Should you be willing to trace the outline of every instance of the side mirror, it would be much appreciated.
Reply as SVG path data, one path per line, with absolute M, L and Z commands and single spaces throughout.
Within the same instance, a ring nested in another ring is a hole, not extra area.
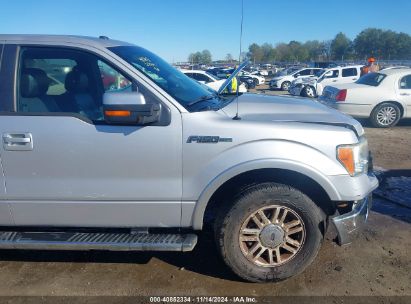
M 300 76 L 299 72 L 298 74 L 296 74 L 295 73 L 294 78 L 296 78 Z
M 124 124 L 143 125 L 159 121 L 160 115 L 160 104 L 147 104 L 143 94 L 136 92 L 106 92 L 103 96 L 103 108 L 105 121 L 109 124 Z
M 327 72 L 326 72 L 324 76 L 326 77 L 330 77 L 333 76 L 333 71 L 329 71 Z

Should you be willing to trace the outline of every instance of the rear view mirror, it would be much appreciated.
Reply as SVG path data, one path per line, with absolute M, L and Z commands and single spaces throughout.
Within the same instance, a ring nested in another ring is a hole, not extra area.
M 158 122 L 160 115 L 160 104 L 147 104 L 143 94 L 136 92 L 106 92 L 103 96 L 103 108 L 105 121 L 109 124 L 123 124 L 144 125 L 149 123 Z

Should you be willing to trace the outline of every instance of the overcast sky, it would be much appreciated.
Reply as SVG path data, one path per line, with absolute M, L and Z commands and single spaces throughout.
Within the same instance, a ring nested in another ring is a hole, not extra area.
M 210 50 L 214 59 L 223 59 L 228 52 L 237 58 L 239 51 L 241 0 L 126 0 L 14 0 L 3 2 L 0 12 L 0 32 L 5 33 L 70 34 L 96 36 L 103 35 L 137 44 L 151 50 L 169 61 L 185 61 L 190 52 L 206 49 Z M 411 33 L 411 1 L 405 0 L 390 1 L 386 0 L 339 0 L 313 0 L 309 1 L 299 0 L 288 1 L 272 0 L 244 0 L 244 22 L 243 49 L 247 49 L 252 42 L 262 43 L 267 42 L 274 44 L 294 40 L 303 41 L 317 39 L 321 40 L 332 39 L 340 30 L 353 39 L 363 28 L 375 27 Z

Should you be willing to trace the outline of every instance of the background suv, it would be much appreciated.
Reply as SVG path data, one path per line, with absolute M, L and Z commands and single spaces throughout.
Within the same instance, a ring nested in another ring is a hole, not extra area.
M 346 83 L 352 83 L 358 80 L 361 74 L 362 65 L 354 65 L 356 66 L 337 67 L 325 70 L 322 74 L 317 77 L 302 77 L 293 81 L 289 89 L 290 94 L 297 96 L 313 97 L 320 96 L 327 85 L 341 84 Z

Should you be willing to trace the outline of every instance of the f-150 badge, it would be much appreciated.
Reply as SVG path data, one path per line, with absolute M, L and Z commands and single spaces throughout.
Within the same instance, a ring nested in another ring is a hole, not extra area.
M 234 140 L 231 138 L 224 138 L 217 136 L 189 136 L 187 140 L 187 143 L 194 143 L 192 142 L 201 143 L 212 143 L 227 142 L 231 142 Z

